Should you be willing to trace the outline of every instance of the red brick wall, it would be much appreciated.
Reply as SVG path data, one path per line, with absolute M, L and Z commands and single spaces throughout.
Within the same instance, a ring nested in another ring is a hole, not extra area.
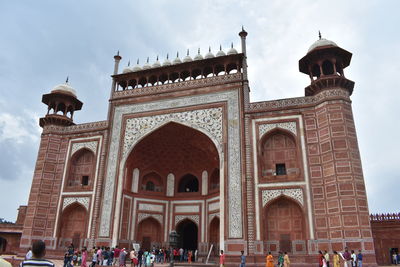
M 398 248 L 400 252 L 400 214 L 397 214 L 397 216 L 385 216 L 387 215 L 379 216 L 371 216 L 371 227 L 374 240 L 375 250 L 377 262 L 380 265 L 391 265 L 390 249 L 394 248 Z
M 371 231 L 370 227 L 366 193 L 352 112 L 350 103 L 345 101 L 331 101 L 320 104 L 312 111 L 304 112 L 304 118 L 306 133 L 306 142 L 309 167 L 316 239 L 329 241 L 317 243 L 314 250 L 335 250 L 342 251 L 346 245 L 351 249 L 360 249 L 372 254 L 374 250 Z
M 30 245 L 33 240 L 41 239 L 45 240 L 47 247 L 52 248 L 55 244 L 53 237 L 53 231 L 55 222 L 58 200 L 59 197 L 67 147 L 67 139 L 59 136 L 47 135 L 42 135 L 30 193 L 24 226 L 21 241 L 21 248 L 23 251 Z

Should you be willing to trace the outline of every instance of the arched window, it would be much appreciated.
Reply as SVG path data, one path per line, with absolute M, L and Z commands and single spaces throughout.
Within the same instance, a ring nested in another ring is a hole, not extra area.
M 78 188 L 83 188 L 87 189 L 92 186 L 95 168 L 95 157 L 93 152 L 86 149 L 82 149 L 73 155 L 70 161 L 69 173 L 68 178 L 66 184 L 66 189 L 74 190 Z
M 332 62 L 328 60 L 325 60 L 322 65 L 322 67 L 324 75 L 330 75 L 334 74 L 334 70 Z
M 276 130 L 263 138 L 261 141 L 260 152 L 260 161 L 261 173 L 262 177 L 277 178 L 297 178 L 300 174 L 299 161 L 296 143 L 294 137 L 290 134 L 280 130 Z
M 186 192 L 184 193 L 191 192 L 199 192 L 199 183 L 197 177 L 191 174 L 185 174 L 180 180 L 178 188 L 178 192 Z

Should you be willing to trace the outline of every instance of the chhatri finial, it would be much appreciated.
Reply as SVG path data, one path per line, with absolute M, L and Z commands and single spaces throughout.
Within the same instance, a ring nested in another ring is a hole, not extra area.
M 322 38 L 321 32 L 319 30 L 319 34 L 318 37 L 319 35 L 319 40 L 323 39 Z
M 149 63 L 149 57 L 147 57 L 147 59 L 146 63 Z
M 177 50 L 177 56 L 175 57 L 179 58 L 179 52 Z
M 209 52 L 211 52 L 211 47 L 209 45 Z
M 200 56 L 200 48 L 198 48 L 198 53 Z
M 65 83 L 67 84 L 69 80 L 69 76 L 67 76 Z
M 117 56 L 119 56 L 119 49 L 117 52 Z
M 169 54 L 167 52 L 167 56 L 166 57 L 168 61 L 169 58 Z
M 231 48 L 233 48 L 233 41 L 231 44 Z
M 137 60 L 137 65 L 139 65 L 139 57 Z
M 130 65 L 130 59 L 128 62 L 128 68 Z
M 222 47 L 220 43 L 220 51 L 222 51 Z
M 159 56 L 157 54 L 156 61 L 160 60 L 159 59 Z
M 189 56 L 189 49 L 187 49 L 187 56 Z

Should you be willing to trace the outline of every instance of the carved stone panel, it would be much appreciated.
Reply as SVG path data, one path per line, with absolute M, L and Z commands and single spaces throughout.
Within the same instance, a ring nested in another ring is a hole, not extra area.
M 90 198 L 88 197 L 67 197 L 63 199 L 63 203 L 62 210 L 63 210 L 68 206 L 71 204 L 76 202 L 82 205 L 87 209 L 85 210 L 89 210 L 89 204 Z
M 284 189 L 264 190 L 262 192 L 262 200 L 263 206 L 264 206 L 271 201 L 283 195 L 296 200 L 302 205 L 304 205 L 304 203 L 303 190 L 299 188 L 297 189 Z
M 178 215 L 176 216 L 175 217 L 175 226 L 180 222 L 186 219 L 188 219 L 194 222 L 199 226 L 199 215 Z
M 292 121 L 294 122 L 273 123 L 261 124 L 259 127 L 259 137 L 261 137 L 266 133 L 274 129 L 279 128 L 287 130 L 291 132 L 295 135 L 297 135 L 297 133 L 296 122 Z
M 97 149 L 98 141 L 90 141 L 88 142 L 73 143 L 72 145 L 71 154 L 71 157 L 74 153 L 82 148 L 85 148 L 91 151 L 95 154 L 96 154 Z

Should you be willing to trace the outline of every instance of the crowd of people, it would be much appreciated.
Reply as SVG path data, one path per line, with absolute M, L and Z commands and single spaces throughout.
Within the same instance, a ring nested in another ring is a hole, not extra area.
M 82 250 L 78 250 L 71 244 L 67 249 L 64 255 L 64 267 L 71 267 L 75 266 L 88 267 L 86 262 L 91 259 L 91 263 L 89 267 L 102 266 L 117 266 L 124 267 L 130 264 L 130 267 L 141 267 L 154 266 L 155 263 L 162 263 L 169 262 L 172 256 L 175 261 L 191 263 L 196 260 L 197 254 L 197 250 L 194 251 L 181 248 L 175 248 L 171 250 L 164 248 L 153 247 L 153 249 L 144 250 L 140 249 L 137 252 L 134 248 L 130 251 L 124 248 L 120 249 L 117 245 L 115 248 L 105 247 L 93 247 L 89 252 L 85 246 Z
M 171 250 L 164 248 L 158 248 L 154 247 L 150 250 L 144 250 L 140 249 L 137 251 L 133 249 L 129 251 L 124 248 L 120 249 L 117 245 L 115 248 L 105 247 L 94 247 L 89 251 L 84 247 L 80 250 L 75 249 L 72 243 L 67 249 L 64 255 L 64 267 L 72 267 L 76 266 L 87 267 L 105 266 L 134 267 L 154 267 L 154 263 L 162 263 L 169 262 L 173 258 L 175 261 L 191 263 L 197 259 L 197 250 L 194 251 L 181 248 L 175 248 Z M 360 249 L 357 254 L 354 250 L 350 250 L 346 247 L 344 253 L 333 251 L 333 256 L 326 251 L 319 251 L 318 258 L 319 267 L 362 267 L 363 259 L 363 255 Z M 53 263 L 44 259 L 46 251 L 44 242 L 40 240 L 34 242 L 32 246 L 26 254 L 25 259 L 20 265 L 20 267 L 54 267 Z M 265 260 L 265 267 L 290 267 L 290 259 L 288 253 L 279 251 L 276 263 L 273 255 L 269 252 Z M 239 267 L 245 267 L 246 263 L 246 257 L 243 250 L 241 251 Z M 222 249 L 219 256 L 219 263 L 220 267 L 225 267 L 225 255 Z M 397 264 L 398 253 L 393 253 L 393 262 Z M 86 266 L 89 260 L 91 260 L 90 266 Z

